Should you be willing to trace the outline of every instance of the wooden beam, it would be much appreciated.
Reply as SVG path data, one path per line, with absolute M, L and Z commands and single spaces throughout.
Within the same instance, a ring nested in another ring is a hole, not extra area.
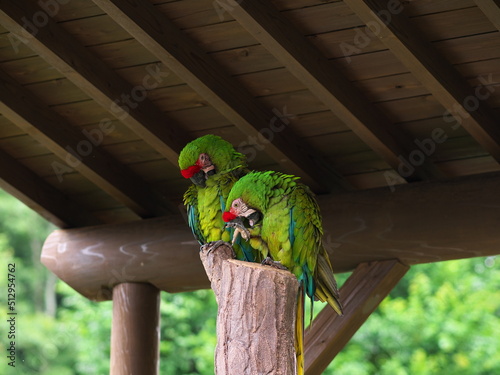
M 37 212 L 43 217 L 61 228 L 103 224 L 97 218 L 93 216 L 77 203 L 71 200 L 51 185 L 2 150 L 0 150 L 0 187 L 18 199 L 26 205 Z
M 117 225 L 111 225 L 54 231 L 46 240 L 41 258 L 42 263 L 62 280 L 89 299 L 99 301 L 112 299 L 112 288 L 121 283 L 148 283 L 163 291 L 177 292 L 208 288 L 210 284 L 199 259 L 199 246 L 181 216 L 173 216 L 151 219 Z
M 22 2 L 0 1 L 0 22 L 7 30 L 16 35 L 51 65 L 58 70 L 102 107 L 125 124 L 141 138 L 169 160 L 172 164 L 177 165 L 178 154 L 190 139 L 180 126 L 169 119 L 147 98 L 139 101 L 134 101 L 133 96 L 140 87 L 131 85 L 110 68 L 68 33 L 63 28 L 32 2 Z M 33 23 L 34 15 L 41 13 L 45 15 L 43 25 L 37 26 Z M 124 96 L 132 100 L 132 104 L 124 103 Z M 162 72 L 157 72 L 157 80 L 162 80 Z M 150 84 L 154 79 L 149 79 Z
M 409 155 L 416 147 L 412 140 L 397 127 L 365 97 L 361 91 L 354 87 L 336 66 L 330 61 L 298 31 L 296 27 L 267 0 L 256 0 L 227 4 L 223 2 L 219 3 L 250 33 L 322 101 L 355 133 L 370 147 L 376 152 L 395 170 L 399 170 L 403 159 L 408 160 Z M 408 181 L 429 179 L 441 177 L 441 173 L 428 159 L 410 175 L 402 174 Z
M 340 289 L 340 294 L 344 310 L 344 316 L 339 316 L 327 305 L 314 320 L 312 324 L 305 332 L 305 375 L 320 375 L 334 358 L 343 348 L 376 308 L 408 271 L 409 267 L 400 263 L 396 260 L 388 260 L 386 261 L 360 264 Z
M 322 210 L 324 230 L 324 245 L 330 255 L 335 273 L 351 271 L 361 263 L 397 259 L 408 265 L 465 258 L 496 255 L 500 253 L 500 238 L 498 234 L 498 219 L 500 172 L 435 183 L 415 183 L 399 187 L 392 193 L 388 188 L 318 196 L 318 202 Z M 118 225 L 55 231 L 48 238 L 43 247 L 42 262 L 60 278 L 82 294 L 93 299 L 107 299 L 113 286 L 120 282 L 148 282 L 162 290 L 176 292 L 209 287 L 209 283 L 198 258 L 199 247 L 185 221 L 179 214 L 166 217 Z M 135 273 L 131 280 L 129 273 L 133 269 Z
M 264 150 L 290 173 L 301 176 L 308 185 L 318 192 L 328 192 L 335 184 L 348 188 L 348 183 L 328 165 L 321 155 L 286 127 L 289 120 L 280 118 L 280 113 L 285 111 L 281 108 L 271 110 L 265 107 L 246 91 L 217 62 L 148 2 L 113 0 L 92 0 L 103 10 L 178 76 L 182 79 L 216 109 L 233 123 L 251 139 L 255 139 L 264 144 Z
M 474 0 L 475 3 L 498 30 L 500 31 L 500 0 Z
M 160 216 L 177 209 L 152 189 L 136 175 L 126 167 L 119 163 L 98 146 L 109 130 L 110 118 L 101 123 L 102 127 L 92 132 L 87 132 L 86 136 L 68 124 L 64 118 L 40 103 L 36 97 L 16 82 L 0 69 L 0 111 L 3 115 L 60 158 L 62 163 L 52 166 L 61 182 L 64 177 L 61 170 L 71 170 L 70 166 L 76 170 L 115 199 L 128 207 L 140 217 Z
M 455 117 L 458 126 L 463 126 L 482 146 L 488 152 L 500 163 L 500 130 L 497 117 L 486 101 L 491 94 L 486 88 L 473 90 L 467 82 L 449 62 L 427 41 L 422 37 L 422 32 L 414 27 L 411 21 L 405 14 L 402 3 L 387 9 L 388 3 L 374 0 L 345 0 L 344 2 L 358 15 L 364 23 L 371 26 L 374 33 L 446 109 L 445 115 L 449 113 Z

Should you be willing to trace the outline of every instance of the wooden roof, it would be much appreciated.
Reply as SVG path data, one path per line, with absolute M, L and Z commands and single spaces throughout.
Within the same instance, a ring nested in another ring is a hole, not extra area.
M 500 170 L 500 130 L 498 123 L 500 100 L 500 8 L 496 0 L 417 0 L 395 1 L 349 0 L 339 1 L 295 0 L 256 1 L 198 0 L 137 2 L 121 0 L 44 0 L 38 1 L 0 1 L 0 186 L 61 227 L 79 227 L 104 223 L 118 223 L 179 213 L 183 190 L 189 185 L 178 172 L 177 155 L 187 142 L 206 133 L 219 134 L 249 156 L 251 168 L 273 169 L 299 175 L 318 193 L 366 189 L 479 174 Z

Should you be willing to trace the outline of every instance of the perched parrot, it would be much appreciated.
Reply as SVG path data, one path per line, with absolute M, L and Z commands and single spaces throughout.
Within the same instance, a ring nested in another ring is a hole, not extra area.
M 259 250 L 268 263 L 277 263 L 279 267 L 284 266 L 296 276 L 300 285 L 297 308 L 296 338 L 297 374 L 304 374 L 303 340 L 305 294 L 313 301 L 315 297 L 321 301 L 326 302 L 341 316 L 342 312 L 337 286 L 327 252 L 322 245 L 322 236 L 323 232 L 320 211 L 312 192 L 303 184 L 298 182 L 298 177 L 277 172 L 270 171 L 266 172 L 251 172 L 237 181 L 229 193 L 223 218 L 227 225 L 235 228 L 234 236 L 240 235 L 249 242 L 252 247 Z
M 184 203 L 187 208 L 188 223 L 195 237 L 201 245 L 216 241 L 229 241 L 232 235 L 233 229 L 224 227 L 222 216 L 228 195 L 235 182 L 249 171 L 246 164 L 246 156 L 236 151 L 230 143 L 215 135 L 204 135 L 187 144 L 180 153 L 178 161 L 182 176 L 187 179 L 189 178 L 193 183 L 184 194 Z M 251 248 L 247 242 L 237 240 L 233 246 L 237 259 L 248 261 L 256 261 L 260 259 L 260 254 Z M 258 259 L 253 258 L 255 254 L 259 255 Z

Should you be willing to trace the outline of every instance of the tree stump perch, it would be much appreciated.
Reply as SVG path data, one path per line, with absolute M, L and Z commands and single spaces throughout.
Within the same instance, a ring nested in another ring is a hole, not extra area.
M 229 244 L 224 244 L 209 252 L 211 247 L 209 243 L 203 247 L 200 256 L 219 304 L 217 323 L 217 344 L 215 352 L 215 374 L 220 375 L 248 374 L 287 375 L 296 373 L 294 340 L 298 282 L 295 276 L 289 272 L 258 264 L 234 260 L 232 249 Z

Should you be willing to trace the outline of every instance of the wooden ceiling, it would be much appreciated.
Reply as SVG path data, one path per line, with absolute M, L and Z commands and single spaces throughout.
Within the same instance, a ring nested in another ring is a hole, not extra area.
M 195 137 L 209 133 L 220 135 L 248 155 L 252 169 L 276 169 L 301 176 L 317 193 L 367 189 L 499 171 L 500 153 L 499 107 L 500 103 L 500 1 L 496 0 L 355 0 L 333 1 L 302 0 L 244 1 L 220 0 L 145 1 L 129 0 L 60 0 L 16 1 L 0 0 L 0 186 L 61 227 L 78 227 L 106 223 L 118 223 L 179 213 L 183 192 L 188 185 L 178 171 L 177 156 L 184 145 Z

